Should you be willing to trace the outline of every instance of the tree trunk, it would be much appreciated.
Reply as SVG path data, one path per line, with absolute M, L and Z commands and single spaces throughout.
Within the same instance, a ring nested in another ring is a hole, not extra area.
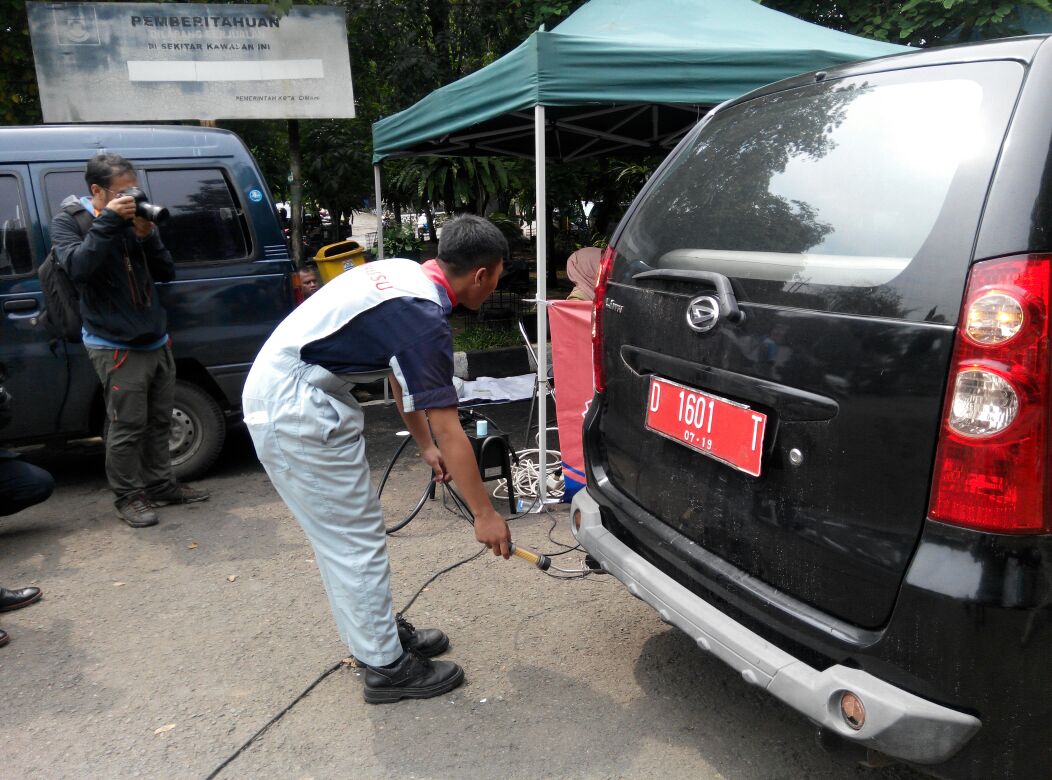
M 427 14 L 437 66 L 437 73 L 438 81 L 436 87 L 450 83 L 455 80 L 452 69 L 452 62 L 450 44 L 449 23 L 450 5 L 448 0 L 431 0 L 427 4 Z
M 303 263 L 303 221 L 302 202 L 303 198 L 302 159 L 300 144 L 300 129 L 298 120 L 288 120 L 288 136 L 292 179 L 290 191 L 291 229 L 291 248 L 293 263 L 296 268 L 300 268 Z

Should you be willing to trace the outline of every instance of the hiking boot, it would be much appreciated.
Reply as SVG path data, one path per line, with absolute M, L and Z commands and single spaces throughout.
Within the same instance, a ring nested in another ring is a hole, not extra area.
M 443 694 L 459 686 L 464 680 L 464 672 L 457 664 L 447 661 L 432 661 L 408 650 L 393 667 L 367 667 L 365 677 L 364 700 L 372 704 L 393 703 L 405 698 L 425 699 Z
M 146 494 L 148 500 L 154 507 L 161 507 L 173 504 L 189 504 L 207 500 L 211 497 L 208 492 L 196 489 L 182 483 L 172 483 L 164 487 L 148 490 Z
M 426 658 L 434 657 L 446 651 L 449 646 L 449 638 L 439 629 L 417 629 L 400 615 L 396 615 L 396 621 L 399 639 L 404 650 L 414 652 Z
M 158 521 L 156 514 L 144 493 L 134 493 L 117 502 L 116 507 L 118 515 L 125 523 L 134 528 L 146 527 L 156 525 Z

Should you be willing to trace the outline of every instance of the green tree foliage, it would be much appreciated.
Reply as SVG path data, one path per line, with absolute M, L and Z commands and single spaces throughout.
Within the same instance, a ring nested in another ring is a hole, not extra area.
M 1046 13 L 1052 12 L 1049 0 L 1022 0 L 1013 4 L 988 0 L 909 0 L 902 2 L 859 0 L 841 0 L 835 3 L 813 3 L 806 0 L 759 0 L 766 6 L 827 27 L 875 39 L 917 46 L 928 46 L 1007 36 L 1024 32 L 1021 13 L 1027 10 L 1035 10 Z
M 307 199 L 338 214 L 361 204 L 372 192 L 371 124 L 408 107 L 437 88 L 489 64 L 518 45 L 542 24 L 550 29 L 583 4 L 584 0 L 422 0 L 416 4 L 397 0 L 329 0 L 346 9 L 357 119 L 302 122 Z M 836 29 L 890 41 L 922 46 L 1017 33 L 1022 13 L 1049 12 L 1051 0 L 1025 0 L 1012 4 L 982 0 L 907 0 L 903 2 L 847 0 L 817 4 L 800 0 L 761 0 L 769 7 Z M 431 202 L 454 210 L 495 201 L 500 211 L 526 210 L 532 199 L 533 176 L 529 165 L 518 161 L 393 161 L 386 166 L 393 206 L 420 208 Z M 42 120 L 23 0 L 0 0 L 0 124 L 36 124 Z M 549 201 L 561 214 L 569 215 L 580 200 L 596 200 L 600 220 L 608 226 L 644 179 L 650 160 L 639 169 L 626 168 L 639 162 L 592 161 L 549 171 Z M 232 121 L 220 123 L 241 135 L 257 158 L 276 197 L 287 198 L 289 168 L 286 123 L 282 121 Z M 267 4 L 280 14 L 289 11 L 294 0 L 274 0 Z M 299 4 L 311 4 L 319 0 L 295 0 Z
M 0 0 L 0 124 L 36 124 L 42 122 L 35 69 L 30 41 L 27 16 L 23 0 Z
M 364 201 L 372 194 L 371 144 L 367 125 L 355 121 L 325 120 L 305 123 L 304 152 L 307 197 L 329 211 L 334 225 L 339 225 L 343 217 L 361 209 Z
M 390 178 L 389 193 L 404 205 L 421 211 L 431 204 L 439 205 L 446 211 L 482 211 L 491 197 L 497 199 L 503 194 L 520 191 L 522 187 L 517 167 L 499 158 L 445 157 L 422 157 L 409 159 L 396 166 Z

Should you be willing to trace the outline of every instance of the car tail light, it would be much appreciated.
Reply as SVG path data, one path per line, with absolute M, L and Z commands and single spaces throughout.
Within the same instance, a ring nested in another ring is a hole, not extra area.
M 1052 530 L 1049 520 L 1049 454 L 1050 398 L 1049 305 L 1052 300 L 1052 255 L 1032 255 L 976 262 L 970 273 L 954 348 L 935 466 L 929 516 L 933 519 L 978 530 L 1002 533 L 1045 533 Z
M 603 366 L 603 330 L 602 315 L 607 284 L 616 255 L 616 250 L 612 245 L 608 245 L 602 255 L 596 282 L 593 309 L 592 344 L 593 358 L 593 384 L 595 392 L 602 393 L 605 389 L 605 372 Z
M 301 304 L 305 299 L 300 277 L 298 272 L 294 270 L 289 276 L 290 276 L 294 305 L 297 306 Z

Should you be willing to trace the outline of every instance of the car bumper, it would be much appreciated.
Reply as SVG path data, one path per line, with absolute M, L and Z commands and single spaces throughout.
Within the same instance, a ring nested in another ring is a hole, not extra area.
M 888 683 L 864 671 L 838 665 L 819 671 L 774 645 L 731 618 L 646 561 L 602 526 L 599 505 L 584 488 L 575 495 L 572 505 L 573 526 L 578 542 L 611 574 L 624 583 L 631 594 L 651 605 L 664 621 L 689 634 L 702 649 L 711 652 L 740 673 L 746 682 L 757 685 L 822 727 L 864 747 L 916 764 L 940 764 L 956 754 L 981 727 L 979 718 L 928 701 Z M 866 720 L 860 729 L 851 728 L 840 713 L 840 699 L 847 691 L 855 694 L 864 703 Z

